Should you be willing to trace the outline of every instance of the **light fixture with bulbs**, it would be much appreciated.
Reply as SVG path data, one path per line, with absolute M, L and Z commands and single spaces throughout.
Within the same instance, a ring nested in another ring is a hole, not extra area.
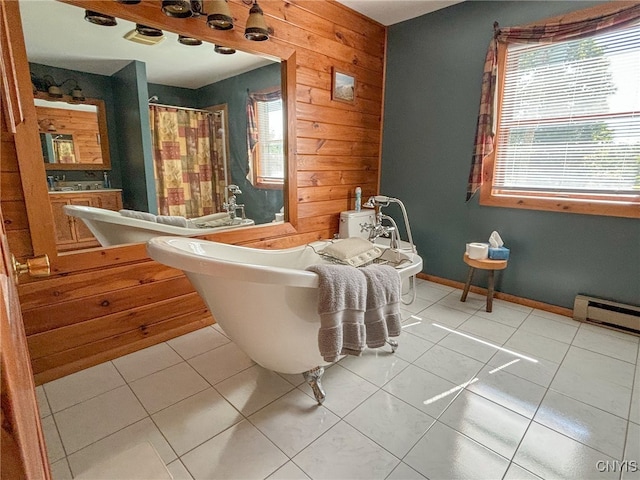
M 246 39 L 253 41 L 264 41 L 269 39 L 269 31 L 265 21 L 263 12 L 256 0 L 254 1 L 251 7 L 249 17 L 247 21 L 244 34 Z
M 42 79 L 47 90 L 48 95 L 53 98 L 63 98 L 64 94 L 62 87 L 69 82 L 73 82 L 73 86 L 69 93 L 73 101 L 84 101 L 85 99 L 83 92 L 75 78 L 69 78 L 58 84 L 51 75 L 45 75 Z
M 174 18 L 205 17 L 208 26 L 213 29 L 220 30 L 230 30 L 234 28 L 234 19 L 228 4 L 228 0 L 162 0 L 161 9 L 166 15 Z M 269 39 L 270 32 L 265 20 L 264 13 L 258 4 L 257 0 L 243 0 L 244 4 L 251 5 L 244 33 L 245 38 L 251 41 L 264 41 Z M 135 0 L 115 0 L 124 4 L 139 3 Z M 199 44 L 195 39 L 192 43 L 187 40 L 179 42 L 191 45 Z M 105 19 L 105 23 L 93 22 L 105 25 L 111 24 Z M 92 12 L 98 16 L 102 15 L 96 12 Z

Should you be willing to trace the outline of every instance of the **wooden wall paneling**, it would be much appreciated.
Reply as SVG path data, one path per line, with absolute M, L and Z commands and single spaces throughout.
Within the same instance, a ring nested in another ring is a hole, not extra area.
M 110 338 L 134 330 L 146 331 L 149 325 L 176 317 L 194 313 L 199 316 L 206 307 L 196 291 L 188 294 L 163 300 L 151 305 L 147 305 L 100 317 L 90 319 L 83 322 L 58 328 L 29 336 L 28 343 L 32 359 L 36 359 L 98 341 L 104 338 Z
M 140 305 L 152 304 L 172 297 L 184 295 L 193 292 L 193 287 L 185 276 L 179 277 L 120 290 L 112 291 L 46 306 L 23 310 L 23 314 L 25 321 L 25 330 L 28 336 L 68 325 L 74 324 L 102 316 L 135 308 Z
M 99 341 L 61 352 L 54 355 L 40 358 L 32 361 L 35 384 L 38 385 L 104 362 L 193 331 L 211 325 L 213 321 L 207 309 L 197 313 L 192 312 L 153 324 L 142 330 L 135 330 L 111 337 L 103 338 Z
M 191 22 L 193 35 L 207 40 L 224 39 L 227 45 L 257 54 L 265 53 L 290 59 L 295 69 L 285 70 L 284 83 L 295 86 L 296 95 L 287 99 L 288 118 L 296 133 L 289 155 L 289 186 L 297 199 L 288 206 L 292 223 L 257 226 L 249 239 L 242 229 L 224 232 L 206 238 L 258 248 L 286 248 L 332 237 L 337 232 L 339 212 L 352 208 L 354 186 L 363 187 L 363 197 L 377 193 L 379 172 L 385 37 L 385 27 L 363 17 L 332 0 L 262 0 L 260 4 L 274 33 L 269 42 L 247 42 L 241 34 L 250 8 L 239 0 L 230 0 L 229 4 L 237 24 L 231 32 L 213 32 L 202 22 Z M 205 308 L 198 308 L 192 288 L 181 274 L 147 260 L 144 244 L 91 250 L 78 254 L 58 254 L 52 266 L 52 278 L 43 280 L 25 280 L 20 290 L 36 373 L 36 380 L 40 383 L 116 357 L 213 323 Z M 183 27 L 185 20 L 170 18 L 161 13 L 156 0 L 130 7 L 111 0 L 96 0 L 92 5 L 99 11 L 117 16 L 124 12 L 149 25 L 176 31 Z M 331 74 L 333 66 L 353 75 L 358 82 L 354 104 L 332 101 L 331 96 Z M 12 201 L 23 202 L 18 172 L 15 177 L 1 180 L 14 189 Z M 186 315 L 178 311 L 181 301 L 186 301 L 194 311 Z M 82 7 L 80 0 L 64 1 Z
M 378 170 L 378 158 L 374 156 L 366 157 L 344 156 L 301 155 L 297 155 L 298 172 L 307 171 L 320 171 L 343 170 L 356 170 L 367 171 Z
M 83 299 L 91 295 L 125 289 L 183 276 L 182 272 L 176 269 L 170 268 L 150 260 L 145 262 L 130 265 L 118 266 L 105 271 L 98 271 L 94 270 L 69 276 L 50 277 L 40 282 L 20 285 L 19 289 L 21 302 L 23 311 L 67 301 Z

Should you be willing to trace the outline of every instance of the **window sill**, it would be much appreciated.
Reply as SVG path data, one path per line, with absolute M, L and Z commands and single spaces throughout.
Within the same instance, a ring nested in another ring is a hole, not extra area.
M 592 199 L 580 199 L 561 197 L 553 197 L 497 194 L 487 194 L 481 192 L 479 204 L 483 206 L 490 206 L 560 212 L 630 218 L 640 218 L 640 204 L 637 199 L 626 202 L 618 201 Z

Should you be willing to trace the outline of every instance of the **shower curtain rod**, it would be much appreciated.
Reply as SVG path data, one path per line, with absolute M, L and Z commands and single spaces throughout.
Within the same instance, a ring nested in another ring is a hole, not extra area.
M 213 112 L 206 110 L 187 107 L 183 107 L 172 105 L 163 104 L 152 102 L 154 103 L 149 103 L 149 106 L 154 105 L 161 107 L 178 109 L 190 111 L 200 112 L 202 113 L 213 114 Z

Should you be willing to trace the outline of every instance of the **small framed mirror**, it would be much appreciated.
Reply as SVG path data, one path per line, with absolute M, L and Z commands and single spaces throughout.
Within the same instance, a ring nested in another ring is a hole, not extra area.
M 34 98 L 45 166 L 46 170 L 107 170 L 111 168 L 104 102 L 98 99 L 86 99 L 81 102 L 76 101 L 67 96 L 54 100 L 50 99 L 46 93 L 37 92 Z

